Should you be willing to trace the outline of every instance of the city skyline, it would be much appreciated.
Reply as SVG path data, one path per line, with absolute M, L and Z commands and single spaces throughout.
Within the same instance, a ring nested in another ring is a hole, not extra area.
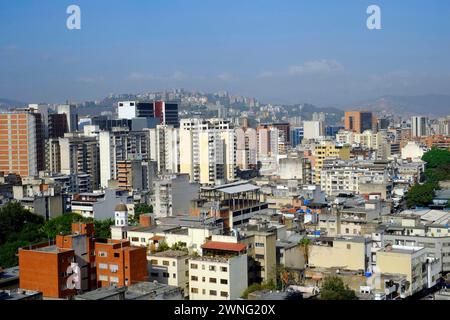
M 22 101 L 59 102 L 69 100 L 96 100 L 113 93 L 153 91 L 177 87 L 211 92 L 226 90 L 273 103 L 293 103 L 308 102 L 323 106 L 349 104 L 386 95 L 448 94 L 450 79 L 450 45 L 446 40 L 449 23 L 445 17 L 450 4 L 440 1 L 411 1 L 404 3 L 377 1 L 381 9 L 382 30 L 368 30 L 366 26 L 368 1 L 339 4 L 329 1 L 313 4 L 302 1 L 266 1 L 256 6 L 252 2 L 236 3 L 208 2 L 154 1 L 148 4 L 137 1 L 110 4 L 104 1 L 89 2 L 82 1 L 62 1 L 58 6 L 48 1 L 30 2 L 20 5 L 4 4 L 1 13 L 0 68 L 5 71 L 0 75 L 0 97 Z M 68 30 L 65 25 L 67 17 L 66 8 L 72 4 L 80 5 L 82 22 L 81 30 Z

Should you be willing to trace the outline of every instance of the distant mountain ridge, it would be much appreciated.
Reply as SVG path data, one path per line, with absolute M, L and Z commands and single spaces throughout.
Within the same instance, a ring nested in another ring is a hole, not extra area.
M 353 106 L 358 109 L 365 109 L 376 112 L 386 112 L 388 113 L 406 116 L 416 115 L 431 116 L 443 116 L 450 115 L 450 95 L 427 94 L 429 95 L 403 96 L 385 96 L 372 100 L 368 100 Z
M 11 107 L 18 107 L 26 105 L 26 103 L 13 100 L 4 98 L 0 98 L 0 109 L 7 109 Z

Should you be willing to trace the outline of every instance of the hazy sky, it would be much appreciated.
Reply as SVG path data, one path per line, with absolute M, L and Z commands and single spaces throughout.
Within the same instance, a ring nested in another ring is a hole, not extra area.
M 253 96 L 263 101 L 288 103 L 309 102 L 321 105 L 344 104 L 388 94 L 406 95 L 435 93 L 450 94 L 450 0 L 371 0 L 316 0 L 312 1 L 262 0 L 126 0 L 24 0 L 20 1 L 0 1 L 0 97 L 30 102 L 61 102 L 68 99 L 77 101 L 102 98 L 110 93 L 131 93 L 176 88 L 195 89 L 206 91 L 228 90 L 232 93 Z M 368 30 L 366 26 L 367 8 L 371 3 L 381 6 L 382 30 Z M 81 7 L 82 30 L 68 30 L 66 8 L 73 3 Z

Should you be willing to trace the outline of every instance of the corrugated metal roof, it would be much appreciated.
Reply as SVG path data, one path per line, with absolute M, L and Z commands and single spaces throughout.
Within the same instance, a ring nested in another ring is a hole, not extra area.
M 239 193 L 252 191 L 257 190 L 261 189 L 260 188 L 251 184 L 243 184 L 245 185 L 241 185 L 229 187 L 221 189 L 218 190 L 220 191 L 229 194 Z

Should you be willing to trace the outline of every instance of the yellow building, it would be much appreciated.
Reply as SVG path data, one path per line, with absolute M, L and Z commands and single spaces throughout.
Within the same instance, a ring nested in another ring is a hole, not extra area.
M 355 237 L 353 238 L 347 237 L 345 238 L 324 238 L 320 239 L 310 246 L 308 256 L 309 267 L 322 268 L 337 268 L 343 270 L 360 271 L 364 272 L 367 268 L 367 261 L 366 257 L 368 250 L 368 241 L 362 237 Z
M 376 268 L 378 273 L 385 274 L 405 275 L 407 282 L 405 290 L 407 296 L 415 293 L 427 287 L 427 273 L 428 271 L 426 265 L 427 258 L 425 249 L 422 247 L 417 247 L 393 245 L 385 248 L 376 253 Z M 430 278 L 435 278 L 438 276 L 430 273 Z M 437 279 L 431 279 L 433 282 Z
M 346 160 L 350 160 L 350 145 L 342 145 L 344 146 L 337 145 L 333 142 L 329 141 L 324 141 L 319 145 L 315 146 L 314 150 L 315 176 L 315 184 L 320 185 L 321 180 L 321 171 L 323 167 L 324 160 L 331 158 Z
M 248 226 L 246 230 L 242 230 L 242 232 L 246 237 L 243 241 L 247 246 L 247 255 L 253 259 L 253 273 L 250 272 L 250 281 L 258 283 L 263 282 L 267 282 L 271 280 L 275 280 L 276 272 L 276 242 L 277 238 L 276 233 L 276 228 L 258 228 L 255 226 Z M 255 231 L 248 228 L 255 227 Z

